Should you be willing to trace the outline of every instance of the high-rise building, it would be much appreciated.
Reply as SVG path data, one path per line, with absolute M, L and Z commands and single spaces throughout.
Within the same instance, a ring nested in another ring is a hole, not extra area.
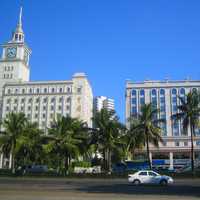
M 88 123 L 88 127 L 93 125 L 91 119 L 93 115 L 93 96 L 92 89 L 86 75 L 83 73 L 75 73 L 71 80 L 59 81 L 30 81 L 29 74 L 30 76 L 29 58 L 32 52 L 25 42 L 25 35 L 22 26 L 22 7 L 20 10 L 19 21 L 10 41 L 2 45 L 3 51 L 0 61 L 0 114 L 1 118 L 5 118 L 9 112 L 24 112 L 31 121 L 38 123 L 40 128 L 45 129 L 50 126 L 57 114 L 67 115 L 78 118 Z
M 151 151 L 151 155 L 155 158 L 160 156 L 170 158 L 170 167 L 173 168 L 173 160 L 177 158 L 190 158 L 190 150 L 191 146 L 190 135 L 191 135 L 190 130 L 187 134 L 184 130 L 180 121 L 176 121 L 171 119 L 172 114 L 178 113 L 177 106 L 181 104 L 178 96 L 183 97 L 192 90 L 200 90 L 200 81 L 184 80 L 186 81 L 154 81 L 134 82 L 128 81 L 126 85 L 126 123 L 129 128 L 129 118 L 135 115 L 140 112 L 140 109 L 143 104 L 151 102 L 154 107 L 161 109 L 157 117 L 162 119 L 166 119 L 166 123 L 161 124 L 162 132 L 163 143 L 159 143 L 159 149 L 151 145 L 150 149 Z M 194 146 L 196 157 L 200 157 L 200 130 L 196 127 L 195 131 Z
M 116 109 L 114 107 L 114 100 L 110 98 L 103 96 L 98 96 L 94 98 L 94 110 L 95 112 L 99 111 L 104 108 L 108 110 L 112 110 Z

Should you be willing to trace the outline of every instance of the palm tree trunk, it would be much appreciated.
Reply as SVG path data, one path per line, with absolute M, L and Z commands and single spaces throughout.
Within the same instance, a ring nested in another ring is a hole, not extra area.
M 147 150 L 146 148 L 147 152 L 147 155 L 148 159 L 149 169 L 152 170 L 152 165 L 150 156 L 149 145 L 149 138 L 147 132 L 146 134 L 146 144 Z
M 111 173 L 111 150 L 108 150 L 108 173 Z
M 191 168 L 193 175 L 194 173 L 194 156 L 195 158 L 194 153 L 194 149 L 193 138 L 194 132 L 194 128 L 190 123 L 191 137 Z

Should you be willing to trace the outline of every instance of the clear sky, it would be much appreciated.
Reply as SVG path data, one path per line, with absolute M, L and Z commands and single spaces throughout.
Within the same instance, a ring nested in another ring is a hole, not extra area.
M 141 81 L 147 79 L 161 80 L 167 77 L 171 79 L 184 79 L 189 76 L 193 79 L 200 79 L 200 0 L 194 0 L 190 1 L 188 0 L 23 0 L 23 27 L 25 34 L 25 40 L 33 52 L 31 58 L 31 80 L 63 80 L 70 79 L 73 73 L 78 72 L 86 72 L 92 85 L 94 95 L 104 95 L 115 99 L 116 109 L 122 121 L 124 120 L 125 110 L 125 80 L 130 79 L 134 81 Z M 12 30 L 15 28 L 19 12 L 20 0 L 0 0 L 0 43 L 4 43 L 10 39 Z

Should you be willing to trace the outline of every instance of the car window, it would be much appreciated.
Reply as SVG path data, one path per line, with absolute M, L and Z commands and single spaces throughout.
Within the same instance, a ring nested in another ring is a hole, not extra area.
M 153 172 L 148 172 L 149 176 L 157 176 L 157 174 Z
M 147 176 L 147 172 L 140 172 L 139 175 L 142 176 Z

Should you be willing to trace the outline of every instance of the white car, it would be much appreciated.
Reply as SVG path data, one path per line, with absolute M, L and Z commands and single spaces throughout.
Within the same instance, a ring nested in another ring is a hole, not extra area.
M 143 171 L 139 171 L 133 174 L 129 174 L 128 177 L 128 181 L 136 185 L 145 184 L 156 184 L 165 185 L 172 184 L 174 182 L 172 178 L 168 176 L 162 175 L 159 174 L 153 171 L 149 170 L 141 170 Z

